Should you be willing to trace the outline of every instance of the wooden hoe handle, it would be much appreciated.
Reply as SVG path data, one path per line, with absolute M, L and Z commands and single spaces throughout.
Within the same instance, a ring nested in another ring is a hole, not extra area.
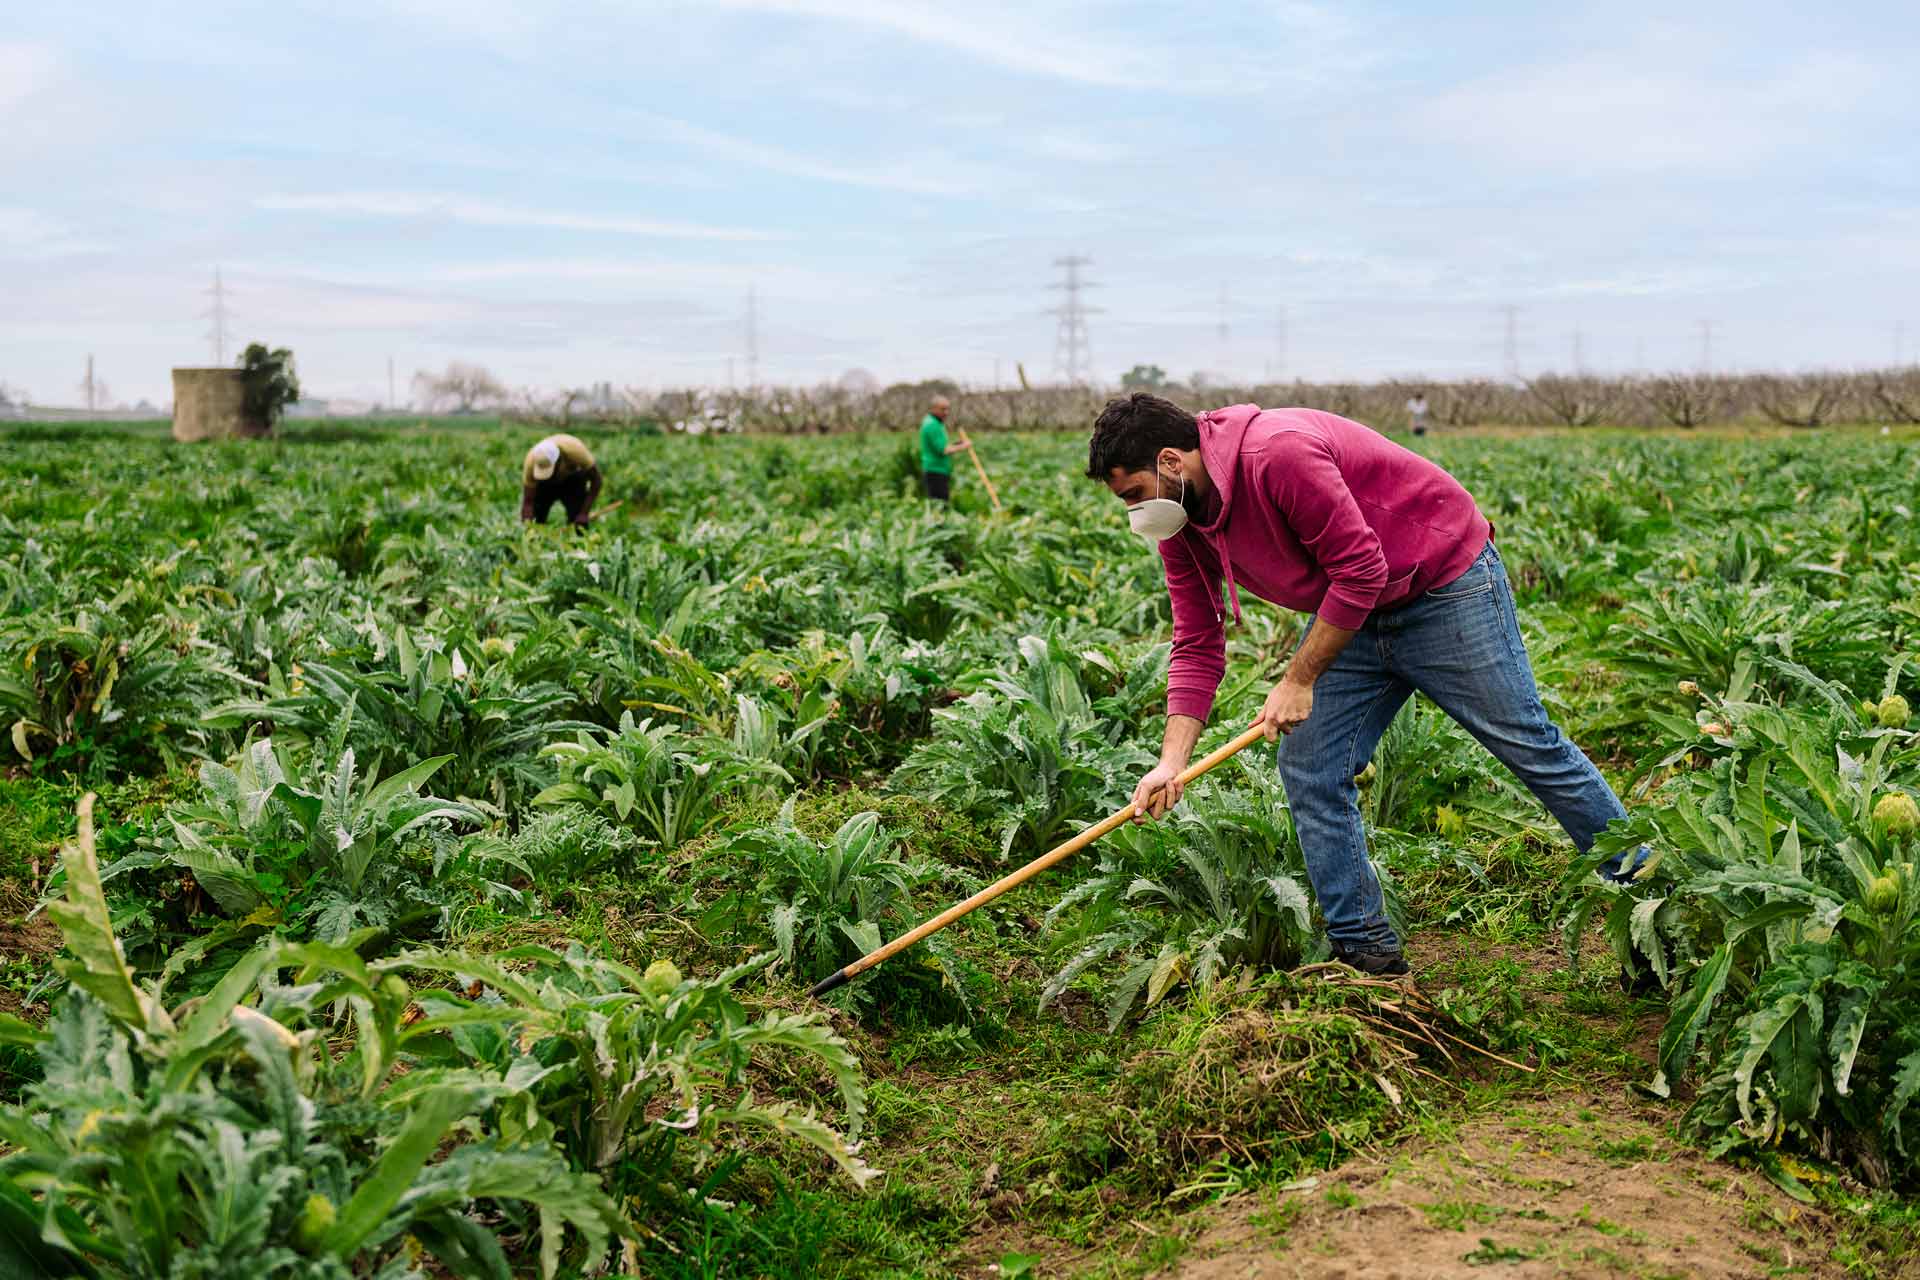
M 971 447 L 971 442 L 963 428 L 957 431 L 962 442 L 970 446 L 967 451 L 976 469 L 978 476 L 988 493 L 995 511 L 1000 513 L 1003 509 L 996 489 L 985 470 L 978 454 L 977 448 Z
M 817 997 L 836 989 L 860 973 L 879 964 L 1021 884 L 1125 824 L 1136 815 L 1132 803 L 1036 859 L 874 951 L 850 963 L 813 986 L 808 994 Z M 1177 775 L 1183 787 L 1264 737 L 1265 729 L 1257 724 Z

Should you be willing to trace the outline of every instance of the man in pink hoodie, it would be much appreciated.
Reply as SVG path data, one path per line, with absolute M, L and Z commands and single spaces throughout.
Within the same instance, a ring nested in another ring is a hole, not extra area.
M 1537 692 L 1490 524 L 1465 489 L 1440 467 L 1356 422 L 1320 411 L 1237 405 L 1197 415 L 1146 392 L 1110 402 L 1095 424 L 1087 469 L 1127 505 L 1131 527 L 1159 549 L 1175 621 L 1161 762 L 1138 783 L 1133 802 L 1142 818 L 1161 816 L 1182 797 L 1177 775 L 1188 764 L 1224 671 L 1226 610 L 1239 617 L 1239 587 L 1283 607 L 1313 615 L 1307 633 L 1257 719 L 1279 745 L 1277 759 L 1298 837 L 1336 958 L 1370 973 L 1408 972 L 1368 851 L 1354 784 L 1397 711 L 1415 690 L 1425 694 L 1480 741 L 1546 805 L 1583 853 L 1623 806 L 1594 766 L 1549 718 Z M 1613 876 L 1630 874 L 1617 858 L 1604 869 Z

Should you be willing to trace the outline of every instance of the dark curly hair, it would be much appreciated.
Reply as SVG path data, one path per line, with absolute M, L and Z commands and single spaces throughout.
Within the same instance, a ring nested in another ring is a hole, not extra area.
M 1116 468 L 1128 473 L 1149 469 L 1160 450 L 1168 446 L 1185 451 L 1199 448 L 1199 435 L 1195 415 L 1171 401 L 1141 390 L 1109 401 L 1097 419 L 1090 442 L 1087 476 L 1105 481 Z

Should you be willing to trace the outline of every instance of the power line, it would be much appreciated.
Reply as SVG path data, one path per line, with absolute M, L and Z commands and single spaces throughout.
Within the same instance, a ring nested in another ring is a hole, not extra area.
M 1520 376 L 1518 329 L 1517 320 L 1519 309 L 1516 305 L 1507 304 L 1497 309 L 1504 317 L 1503 362 L 1505 377 L 1511 382 L 1519 382 Z
M 1097 287 L 1096 283 L 1081 278 L 1080 269 L 1091 264 L 1089 256 L 1069 255 L 1054 259 L 1054 265 L 1064 271 L 1064 278 L 1048 287 L 1065 292 L 1062 305 L 1049 311 L 1058 317 L 1054 358 L 1054 373 L 1069 385 L 1087 385 L 1091 380 L 1091 355 L 1085 318 L 1101 309 L 1083 305 L 1080 294 L 1083 289 Z
M 1230 380 L 1229 370 L 1231 363 L 1228 286 L 1224 282 L 1220 285 L 1216 335 L 1218 344 L 1217 357 L 1218 371 L 1223 379 Z
M 211 308 L 201 313 L 203 317 L 211 317 L 211 329 L 207 335 L 212 344 L 214 365 L 223 366 L 228 362 L 226 356 L 230 315 L 227 303 L 229 293 L 223 285 L 220 270 L 216 266 L 213 285 L 206 293 L 214 299 Z
M 1275 355 L 1268 371 L 1268 379 L 1272 382 L 1284 377 L 1287 363 L 1288 319 L 1286 307 L 1283 303 L 1276 309 L 1275 332 Z

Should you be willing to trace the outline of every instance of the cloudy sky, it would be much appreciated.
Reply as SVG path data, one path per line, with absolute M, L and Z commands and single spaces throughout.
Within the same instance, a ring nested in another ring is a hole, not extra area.
M 1836 4 L 1381 4 L 1364 0 L 1221 3 L 923 0 L 577 0 L 563 7 L 485 0 L 175 5 L 96 1 L 83 5 L 10 5 L 0 31 L 0 380 L 47 403 L 74 402 L 89 352 L 117 399 L 166 399 L 169 366 L 210 360 L 205 292 L 218 265 L 232 293 L 235 338 L 292 345 L 313 394 L 384 399 L 390 357 L 400 377 L 464 357 L 518 386 L 721 384 L 745 376 L 747 290 L 757 293 L 762 379 L 817 381 L 858 365 L 884 377 L 1047 378 L 1054 364 L 1055 257 L 1090 256 L 1093 365 L 1107 378 L 1139 360 L 1248 377 L 1498 373 L 1508 306 L 1514 307 L 1523 372 L 1583 363 L 1597 370 L 1697 365 L 1706 320 L 1717 366 L 1877 365 L 1920 354 L 1920 14 L 1909 0 Z

